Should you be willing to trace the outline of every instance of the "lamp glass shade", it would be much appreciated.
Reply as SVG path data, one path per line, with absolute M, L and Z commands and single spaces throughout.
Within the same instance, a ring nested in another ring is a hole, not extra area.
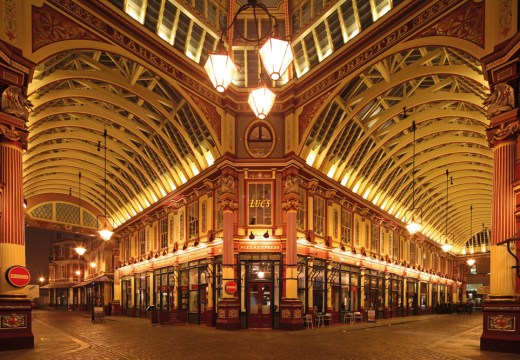
M 280 79 L 294 59 L 290 43 L 284 40 L 272 37 L 271 36 L 259 51 L 262 62 L 270 78 L 275 81 Z
M 470 258 L 470 259 L 467 260 L 467 264 L 470 266 L 473 266 L 475 263 L 476 262 L 475 259 Z
M 237 70 L 236 64 L 232 60 L 230 56 L 226 53 L 216 53 L 214 52 L 209 54 L 208 58 L 204 67 L 213 85 L 218 92 L 224 92 L 232 81 L 236 78 Z
M 83 256 L 85 254 L 86 250 L 87 249 L 82 246 L 78 246 L 75 248 L 74 249 L 78 255 Z
M 111 237 L 113 234 L 112 230 L 111 232 L 106 226 L 104 228 L 98 231 L 99 234 L 101 238 L 105 241 L 109 241 Z
M 446 242 L 441 246 L 441 247 L 444 252 L 448 252 L 452 250 L 453 246 L 453 245 Z
M 266 118 L 272 107 L 273 107 L 276 95 L 269 89 L 265 86 L 261 86 L 250 91 L 250 94 L 248 100 L 250 106 L 254 112 L 257 117 L 262 120 Z
M 411 235 L 413 235 L 418 232 L 421 228 L 421 225 L 412 218 L 409 224 L 406 225 L 406 227 L 408 231 Z

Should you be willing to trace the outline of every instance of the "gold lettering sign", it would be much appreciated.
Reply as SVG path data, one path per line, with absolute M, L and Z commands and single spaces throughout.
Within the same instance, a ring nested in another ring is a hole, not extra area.
M 238 249 L 241 252 L 279 252 L 283 249 L 281 244 L 271 243 L 240 243 Z
M 271 200 L 262 199 L 264 200 L 256 199 L 250 199 L 249 203 L 249 207 L 258 208 L 256 207 L 266 208 L 271 206 Z

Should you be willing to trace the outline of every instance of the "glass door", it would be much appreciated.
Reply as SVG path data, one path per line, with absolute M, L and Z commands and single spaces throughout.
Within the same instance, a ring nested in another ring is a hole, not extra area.
M 267 283 L 249 282 L 249 289 L 248 299 L 249 303 L 249 328 L 272 328 L 272 283 Z

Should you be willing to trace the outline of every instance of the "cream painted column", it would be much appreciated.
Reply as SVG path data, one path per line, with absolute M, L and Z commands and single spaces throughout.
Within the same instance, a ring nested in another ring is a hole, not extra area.
M 0 222 L 0 296 L 7 296 L 21 294 L 21 289 L 13 286 L 8 283 L 4 275 L 9 267 L 16 265 L 25 266 L 25 237 L 24 214 L 24 200 L 22 182 L 22 150 L 23 146 L 21 142 L 7 139 L 4 132 L 3 136 L 0 128 L 0 183 L 1 187 Z
M 515 233 L 515 199 L 513 187 L 515 164 L 515 153 L 516 139 L 510 138 L 493 143 L 494 162 L 493 185 L 491 246 L 490 259 L 490 297 L 499 298 L 514 298 L 515 294 L 515 275 L 514 271 L 511 267 L 516 265 L 513 257 L 509 254 L 505 245 L 498 246 L 497 244 L 507 239 L 514 237 Z

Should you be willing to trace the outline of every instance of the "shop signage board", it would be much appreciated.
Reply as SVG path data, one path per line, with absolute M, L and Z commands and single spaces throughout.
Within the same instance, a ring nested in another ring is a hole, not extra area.
M 5 275 L 7 280 L 10 285 L 21 288 L 26 286 L 30 281 L 30 274 L 27 268 L 19 265 L 15 265 L 7 269 Z
M 225 290 L 228 294 L 232 294 L 236 293 L 237 289 L 238 289 L 237 284 L 235 281 L 228 281 L 225 286 Z
M 367 318 L 368 322 L 375 322 L 376 320 L 375 310 L 368 310 L 367 313 Z
M 280 243 L 264 242 L 255 242 L 247 243 L 243 242 L 245 243 L 240 243 L 238 246 L 238 250 L 241 252 L 281 252 L 282 250 L 282 246 Z

